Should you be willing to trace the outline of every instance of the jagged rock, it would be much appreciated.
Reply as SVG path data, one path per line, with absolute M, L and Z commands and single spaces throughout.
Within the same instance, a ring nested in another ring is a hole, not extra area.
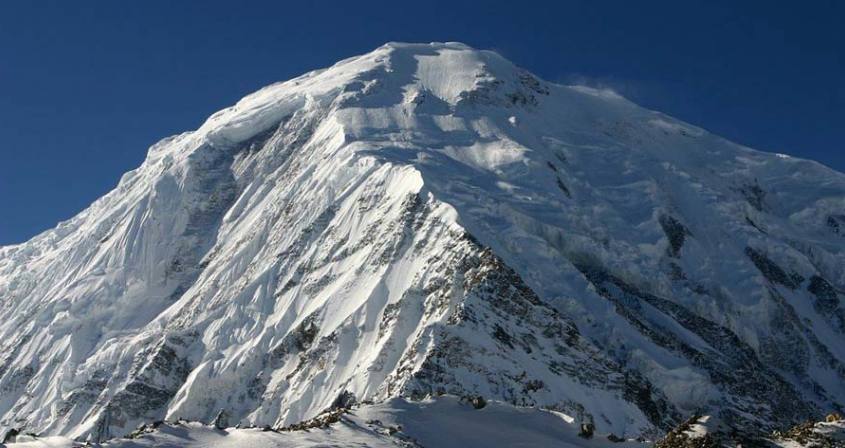
M 571 198 L 572 196 L 570 191 L 563 181 L 560 177 L 561 176 L 557 176 L 556 179 L 556 184 L 561 191 L 568 197 L 566 198 Z
M 739 190 L 751 206 L 758 211 L 763 211 L 766 206 L 765 199 L 766 193 L 756 181 L 752 184 L 743 185 Z
M 810 278 L 809 284 L 806 289 L 816 297 L 814 304 L 815 309 L 823 314 L 829 314 L 838 308 L 840 303 L 836 289 L 826 280 L 822 276 L 815 275 Z
M 158 420 L 148 424 L 144 423 L 139 424 L 137 428 L 125 437 L 132 439 L 137 438 L 145 434 L 151 433 L 162 426 L 168 424 L 162 420 Z M 180 424 L 177 421 L 176 425 Z
M 212 424 L 216 429 L 221 430 L 225 429 L 229 427 L 229 413 L 225 409 L 221 409 L 215 417 Z
M 676 257 L 679 255 L 680 251 L 683 246 L 686 236 L 691 235 L 688 229 L 679 221 L 675 218 L 669 215 L 661 215 L 659 219 L 660 224 L 670 243 L 668 251 L 671 256 Z
M 487 405 L 486 401 L 483 397 L 479 395 L 465 397 L 463 397 L 462 400 L 470 404 L 475 409 L 483 409 Z
M 298 431 L 316 428 L 326 428 L 335 423 L 339 422 L 342 418 L 344 414 L 348 412 L 348 409 L 341 408 L 337 408 L 325 412 L 312 419 L 286 426 L 279 429 L 281 431 Z
M 582 423 L 580 426 L 580 430 L 578 434 L 581 438 L 591 439 L 594 434 L 595 428 L 593 423 Z
M 13 443 L 16 441 L 17 437 L 20 433 L 19 429 L 13 428 L 7 431 L 4 435 L 2 441 L 2 443 L 6 444 L 7 443 Z
M 330 408 L 333 409 L 349 409 L 353 407 L 357 402 L 355 395 L 351 392 L 345 390 L 340 393 L 333 403 Z
M 701 416 L 696 415 L 691 417 L 676 428 L 669 432 L 662 438 L 654 443 L 654 448 L 719 448 L 723 445 L 718 439 L 711 434 L 707 433 L 703 434 L 697 433 L 693 430 L 692 426 L 700 421 Z
M 829 215 L 826 220 L 826 224 L 834 234 L 840 235 L 845 235 L 845 232 L 843 232 L 843 228 L 845 228 L 845 215 Z
M 770 259 L 763 253 L 749 246 L 745 248 L 745 253 L 763 275 L 770 281 L 787 287 L 791 289 L 796 289 L 804 279 L 798 273 L 788 273 L 783 269 Z
M 800 447 L 815 448 L 841 448 L 845 447 L 845 428 L 836 422 L 832 424 L 840 426 L 828 426 L 832 423 L 822 423 L 806 422 L 795 426 L 785 431 L 778 431 L 773 433 L 771 440 L 777 443 L 783 443 L 783 446 L 794 446 L 796 442 Z M 788 445 L 785 443 L 792 443 Z
M 615 443 L 620 443 L 625 442 L 625 439 L 615 435 L 615 434 L 612 433 L 607 436 L 607 438 L 608 440 Z

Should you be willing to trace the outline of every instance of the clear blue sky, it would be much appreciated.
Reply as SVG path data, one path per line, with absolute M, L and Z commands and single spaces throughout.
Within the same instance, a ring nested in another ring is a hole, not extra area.
M 264 85 L 368 51 L 387 41 L 461 41 L 479 48 L 492 49 L 548 80 L 609 86 L 644 106 L 662 111 L 752 147 L 815 159 L 841 171 L 845 166 L 845 2 L 835 1 L 528 1 L 315 1 L 286 2 L 214 1 L 67 1 L 7 0 L 0 3 L 0 244 L 18 243 L 70 217 L 116 185 L 121 174 L 141 164 L 148 146 L 165 136 L 196 128 L 207 116 Z

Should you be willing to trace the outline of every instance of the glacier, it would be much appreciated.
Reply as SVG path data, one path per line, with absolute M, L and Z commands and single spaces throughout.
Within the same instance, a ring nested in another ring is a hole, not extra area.
M 660 113 L 642 108 L 611 91 L 549 83 L 493 53 L 457 43 L 389 43 L 367 54 L 262 89 L 210 117 L 200 128 L 153 144 L 142 166 L 124 175 L 115 189 L 74 217 L 24 243 L 0 249 L 0 427 L 98 442 L 130 433 L 138 424 L 165 419 L 209 422 L 223 410 L 233 424 L 281 427 L 315 417 L 345 396 L 357 402 L 385 403 L 398 398 L 424 400 L 440 396 L 479 396 L 517 406 L 550 410 L 622 437 L 658 437 L 692 415 L 714 415 L 725 432 L 763 433 L 842 409 L 845 402 L 845 175 L 815 162 L 752 150 Z

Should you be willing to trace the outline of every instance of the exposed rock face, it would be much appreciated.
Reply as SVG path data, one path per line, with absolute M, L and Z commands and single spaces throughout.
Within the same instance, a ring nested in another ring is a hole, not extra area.
M 772 445 L 788 447 L 793 446 L 812 448 L 840 448 L 845 447 L 845 423 L 840 420 L 823 422 L 808 422 L 797 425 L 785 431 L 777 431 L 773 433 L 771 438 L 769 439 Z
M 603 91 L 546 83 L 493 53 L 452 44 L 389 44 L 376 51 L 262 90 L 211 117 L 201 128 L 154 144 L 142 166 L 124 176 L 116 189 L 70 220 L 24 244 L 0 248 L 0 390 L 0 427 L 97 441 L 131 432 L 140 423 L 179 418 L 230 425 L 286 427 L 356 403 L 447 394 L 556 410 L 599 433 L 621 438 L 662 434 L 694 414 L 718 415 L 725 431 L 764 433 L 842 408 L 845 396 L 843 211 L 845 207 L 845 176 L 813 163 L 752 151 Z
M 678 257 L 681 249 L 686 238 L 689 234 L 689 230 L 685 226 L 672 216 L 666 215 L 661 215 L 659 221 L 661 226 L 669 241 L 669 252 L 671 256 Z
M 804 405 L 797 390 L 760 360 L 754 350 L 743 342 L 730 330 L 714 322 L 702 318 L 682 306 L 665 299 L 644 292 L 597 267 L 580 265 L 582 270 L 601 295 L 616 303 L 619 314 L 623 316 L 643 334 L 647 335 L 654 343 L 686 358 L 695 366 L 707 371 L 715 386 L 723 390 L 734 399 L 719 406 L 719 415 L 722 420 L 730 422 L 730 426 L 753 432 L 755 427 L 761 424 L 781 424 L 808 417 L 818 411 L 811 405 Z M 705 342 L 712 352 L 703 352 L 678 338 L 675 333 L 652 321 L 645 307 L 652 308 L 671 316 L 681 328 Z M 799 341 L 800 335 L 793 335 Z
M 773 283 L 782 285 L 791 289 L 795 289 L 805 280 L 802 276 L 794 272 L 786 273 L 783 269 L 761 252 L 750 247 L 746 247 L 745 253 L 754 264 L 764 277 Z
M 718 448 L 724 445 L 718 439 L 711 434 L 705 432 L 699 433 L 694 426 L 700 423 L 702 416 L 694 415 L 677 427 L 668 432 L 664 437 L 659 440 L 654 444 L 654 448 Z

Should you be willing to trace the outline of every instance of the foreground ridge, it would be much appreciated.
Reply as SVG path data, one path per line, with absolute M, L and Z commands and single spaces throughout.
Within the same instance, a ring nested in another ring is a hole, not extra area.
M 210 446 L 293 447 L 326 446 L 402 447 L 407 448 L 481 446 L 494 448 L 515 446 L 584 447 L 694 448 L 732 446 L 755 446 L 775 448 L 845 447 L 845 423 L 841 419 L 800 425 L 785 432 L 777 432 L 768 437 L 755 440 L 734 439 L 723 433 L 713 433 L 712 417 L 695 415 L 654 443 L 643 439 L 627 440 L 613 434 L 602 434 L 580 428 L 568 416 L 552 411 L 516 407 L 500 402 L 486 402 L 480 407 L 476 401 L 449 396 L 441 397 L 416 401 L 392 399 L 379 403 L 356 403 L 347 408 L 332 408 L 310 420 L 279 429 L 220 425 L 218 420 L 211 424 L 181 420 L 175 421 L 160 421 L 142 425 L 126 437 L 116 437 L 101 443 L 76 442 L 69 438 L 52 436 L 42 437 L 31 434 L 12 435 L 5 440 L 20 448 L 49 446 L 58 448 L 91 446 L 116 447 L 177 447 Z

